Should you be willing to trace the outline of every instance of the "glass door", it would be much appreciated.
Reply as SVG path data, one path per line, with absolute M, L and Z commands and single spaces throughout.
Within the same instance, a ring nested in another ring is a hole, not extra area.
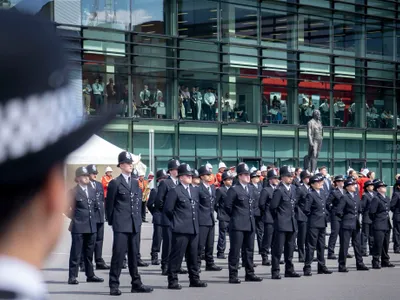
M 347 160 L 347 166 L 346 172 L 348 168 L 351 168 L 360 173 L 361 169 L 366 168 L 367 164 L 367 161 L 362 159 L 350 159 L 352 160 Z
M 249 166 L 250 170 L 253 166 L 254 167 L 258 169 L 260 169 L 261 165 L 261 159 L 257 158 L 241 158 L 240 162 L 241 161 L 242 161 L 246 163 Z

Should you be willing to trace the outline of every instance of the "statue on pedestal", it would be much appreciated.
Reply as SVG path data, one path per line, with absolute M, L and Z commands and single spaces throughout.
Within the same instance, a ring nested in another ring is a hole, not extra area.
M 323 127 L 321 121 L 321 114 L 319 110 L 314 110 L 311 120 L 307 124 L 307 134 L 309 145 L 308 150 L 308 154 L 304 158 L 304 169 L 307 169 L 311 173 L 315 173 L 317 168 L 317 163 L 319 154 L 321 150 L 323 137 Z

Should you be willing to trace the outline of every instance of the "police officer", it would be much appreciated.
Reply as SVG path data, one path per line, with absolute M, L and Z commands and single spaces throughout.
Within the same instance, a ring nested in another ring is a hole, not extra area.
M 162 239 L 161 213 L 158 209 L 155 204 L 155 200 L 157 195 L 158 188 L 157 187 L 160 183 L 168 177 L 168 175 L 164 169 L 156 171 L 156 176 L 157 186 L 151 190 L 147 204 L 147 206 L 151 214 L 152 214 L 153 232 L 151 251 L 151 261 L 152 265 L 159 265 L 160 263 L 158 258 L 158 254 L 160 251 Z
M 295 210 L 298 228 L 297 237 L 297 242 L 299 262 L 305 262 L 305 248 L 307 229 L 307 217 L 304 212 L 304 210 L 306 203 L 306 198 L 310 188 L 309 185 L 309 180 L 312 175 L 306 170 L 300 172 L 300 182 L 296 191 L 296 198 L 297 204 Z
M 207 283 L 201 281 L 199 277 L 198 250 L 199 228 L 199 190 L 191 185 L 193 172 L 188 164 L 181 164 L 178 169 L 179 182 L 177 186 L 169 190 L 163 207 L 165 216 L 171 221 L 172 241 L 172 246 L 168 268 L 168 288 L 171 289 L 179 290 L 183 287 L 178 283 L 178 274 L 180 270 L 182 262 L 184 256 L 186 256 L 186 261 L 189 273 L 190 287 L 206 287 Z
M 372 199 L 376 194 L 374 191 L 374 185 L 370 179 L 364 183 L 364 192 L 361 199 L 362 224 L 361 241 L 361 248 L 362 256 L 368 256 L 367 249 L 367 243 L 369 247 L 369 253 L 372 253 L 373 244 L 372 221 L 370 218 L 368 209 L 370 206 Z
M 275 189 L 271 201 L 270 208 L 274 215 L 274 238 L 272 248 L 272 267 L 271 269 L 272 279 L 281 279 L 279 265 L 282 252 L 284 252 L 285 266 L 285 277 L 301 277 L 301 275 L 295 272 L 292 260 L 293 258 L 295 233 L 297 230 L 297 221 L 295 217 L 296 197 L 296 187 L 291 184 L 293 177 L 290 169 L 287 165 L 280 168 L 280 174 L 281 182 L 277 189 Z
M 214 213 L 216 205 L 216 196 L 215 187 L 213 184 L 209 184 L 211 172 L 206 166 L 202 166 L 198 169 L 201 182 L 199 189 L 199 217 L 198 215 L 199 227 L 198 258 L 199 269 L 201 265 L 201 260 L 200 256 L 204 248 L 205 250 L 206 271 L 222 271 L 221 267 L 215 265 L 213 256 L 215 229 L 215 224 Z
M 392 220 L 393 222 L 393 247 L 394 253 L 400 253 L 400 200 L 399 202 L 400 194 L 400 179 L 397 179 L 394 185 L 392 198 L 390 204 L 391 211 L 393 212 Z
M 259 250 L 259 254 L 261 255 L 262 243 L 264 231 L 264 223 L 262 219 L 260 207 L 259 206 L 260 196 L 262 189 L 263 189 L 262 184 L 260 181 L 260 174 L 261 173 L 256 170 L 250 174 L 251 183 L 253 186 L 254 194 L 254 198 L 256 202 L 255 207 L 254 213 L 255 219 L 256 231 L 257 245 Z
M 178 167 L 180 166 L 180 162 L 172 158 L 167 165 L 168 169 L 169 177 L 160 183 L 156 197 L 155 204 L 157 208 L 162 214 L 161 222 L 162 228 L 162 238 L 163 242 L 162 245 L 162 252 L 161 263 L 162 275 L 166 276 L 167 274 L 168 265 L 171 248 L 171 240 L 172 234 L 170 226 L 171 226 L 169 218 L 163 213 L 163 208 L 165 203 L 166 196 L 169 190 L 176 187 L 178 183 Z M 185 273 L 183 269 L 181 273 Z
M 225 209 L 230 218 L 230 237 L 229 266 L 229 283 L 236 284 L 242 283 L 238 277 L 238 263 L 241 250 L 244 248 L 244 257 L 242 257 L 246 275 L 244 280 L 259 282 L 263 279 L 254 274 L 254 265 L 253 261 L 255 232 L 256 228 L 255 226 L 254 213 L 255 205 L 253 188 L 250 184 L 250 176 L 249 167 L 244 163 L 238 165 L 236 169 L 237 171 L 239 184 L 235 185 L 228 190 L 227 197 L 225 201 Z
M 219 224 L 219 234 L 217 246 L 217 258 L 222 259 L 226 259 L 225 253 L 226 245 L 226 235 L 228 231 L 229 227 L 229 222 L 230 218 L 225 209 L 225 198 L 226 200 L 228 190 L 232 187 L 232 183 L 233 179 L 230 171 L 225 171 L 222 175 L 222 184 L 220 188 L 216 190 L 217 217 Z
M 327 209 L 326 208 L 326 199 L 323 194 L 322 187 L 324 180 L 323 176 L 315 175 L 308 179 L 311 187 L 310 191 L 306 196 L 306 202 L 303 210 L 305 215 L 308 216 L 307 226 L 306 249 L 306 255 L 304 269 L 303 267 L 304 276 L 312 276 L 311 269 L 311 263 L 313 262 L 314 252 L 317 249 L 318 274 L 331 274 L 333 271 L 328 270 L 325 263 L 324 251 L 325 249 L 325 236 L 327 223 L 326 218 Z
M 137 181 L 131 178 L 133 166 L 132 155 L 128 152 L 124 151 L 119 154 L 117 167 L 121 168 L 121 175 L 114 179 L 109 183 L 106 202 L 106 211 L 108 223 L 112 227 L 114 235 L 109 282 L 110 291 L 110 295 L 117 296 L 121 295 L 119 288 L 120 283 L 119 279 L 125 255 L 128 251 L 128 268 L 132 279 L 131 283 L 132 287 L 131 292 L 136 293 L 148 293 L 153 291 L 153 288 L 143 285 L 141 278 L 138 272 L 138 266 L 137 264 L 139 249 L 137 249 L 137 237 L 140 233 L 142 224 L 141 211 L 142 194 Z
M 104 196 L 104 192 L 102 184 L 96 180 L 98 172 L 96 165 L 91 164 L 86 167 L 89 173 L 90 183 L 91 186 L 95 191 L 96 196 L 94 204 L 95 215 L 97 223 L 97 229 L 96 240 L 95 244 L 94 253 L 96 265 L 96 269 L 101 270 L 106 270 L 111 268 L 107 265 L 102 257 L 103 244 L 104 236 L 104 223 L 105 217 Z
M 344 178 L 341 174 L 337 176 L 335 176 L 334 181 L 335 188 L 332 189 L 328 197 L 327 202 L 327 208 L 330 214 L 331 231 L 330 236 L 328 242 L 328 259 L 336 260 L 337 258 L 335 255 L 335 249 L 337 238 L 339 235 L 341 224 L 341 219 L 336 214 L 339 203 L 341 198 L 345 192 L 344 187 Z
M 373 250 L 372 269 L 379 269 L 382 267 L 394 267 L 395 265 L 390 262 L 390 258 L 388 253 L 390 238 L 390 231 L 392 227 L 389 220 L 390 200 L 386 195 L 386 185 L 382 180 L 377 180 L 374 185 L 374 189 L 376 193 L 375 197 L 371 200 L 371 205 L 369 208 L 369 213 L 372 220 L 373 235 L 374 237 Z
M 301 176 L 300 176 L 303 171 L 303 169 L 299 167 L 296 167 L 295 169 L 293 183 L 296 187 L 299 187 L 302 181 Z
M 71 220 L 70 228 L 72 240 L 69 262 L 69 275 L 68 284 L 78 285 L 79 283 L 77 279 L 78 273 L 78 267 L 82 252 L 83 252 L 83 257 L 87 282 L 102 282 L 105 280 L 94 275 L 92 260 L 96 240 L 97 224 L 96 214 L 94 210 L 96 198 L 95 190 L 89 186 L 89 174 L 86 167 L 79 167 L 75 173 L 75 179 L 77 186 L 71 191 L 74 201 L 67 214 L 67 215 Z
M 199 173 L 195 168 L 193 171 L 192 182 L 192 186 L 199 188 L 197 187 L 199 187 L 201 182 L 200 178 Z
M 341 198 L 337 208 L 336 215 L 343 220 L 341 221 L 340 238 L 339 261 L 338 272 L 348 272 L 346 265 L 346 260 L 351 238 L 351 240 L 355 255 L 357 270 L 362 271 L 368 270 L 363 261 L 361 253 L 360 240 L 360 231 L 361 227 L 360 225 L 361 205 L 359 195 L 356 190 L 357 182 L 350 178 L 344 182 L 344 187 L 346 191 Z
M 270 169 L 267 173 L 267 175 L 264 180 L 265 184 L 260 194 L 259 207 L 262 215 L 262 219 L 264 224 L 264 232 L 261 250 L 262 261 L 262 265 L 268 266 L 272 265 L 268 258 L 268 254 L 270 254 L 271 245 L 273 240 L 274 226 L 273 227 L 274 221 L 270 209 L 270 204 L 274 190 L 276 189 L 279 183 L 279 177 L 274 169 Z

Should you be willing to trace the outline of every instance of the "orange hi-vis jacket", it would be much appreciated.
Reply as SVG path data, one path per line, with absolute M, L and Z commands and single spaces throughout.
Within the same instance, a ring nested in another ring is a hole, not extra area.
M 110 182 L 113 178 L 114 177 L 110 176 L 104 175 L 102 178 L 101 182 L 103 187 L 104 193 L 104 197 L 108 196 L 107 195 L 107 189 Z
M 216 180 L 215 185 L 216 187 L 220 187 L 222 182 L 222 174 L 223 174 L 222 172 L 218 172 L 216 175 Z

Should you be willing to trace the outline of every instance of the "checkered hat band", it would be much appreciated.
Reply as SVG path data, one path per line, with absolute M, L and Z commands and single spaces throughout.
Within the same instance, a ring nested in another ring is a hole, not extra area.
M 10 160 L 18 159 L 30 153 L 35 153 L 56 142 L 63 136 L 71 132 L 82 124 L 83 119 L 78 115 L 75 106 L 71 104 L 74 98 L 74 94 L 71 85 L 41 94 L 32 95 L 25 99 L 19 98 L 15 98 L 0 104 L 0 120 L 2 125 L 0 127 L 0 163 Z

